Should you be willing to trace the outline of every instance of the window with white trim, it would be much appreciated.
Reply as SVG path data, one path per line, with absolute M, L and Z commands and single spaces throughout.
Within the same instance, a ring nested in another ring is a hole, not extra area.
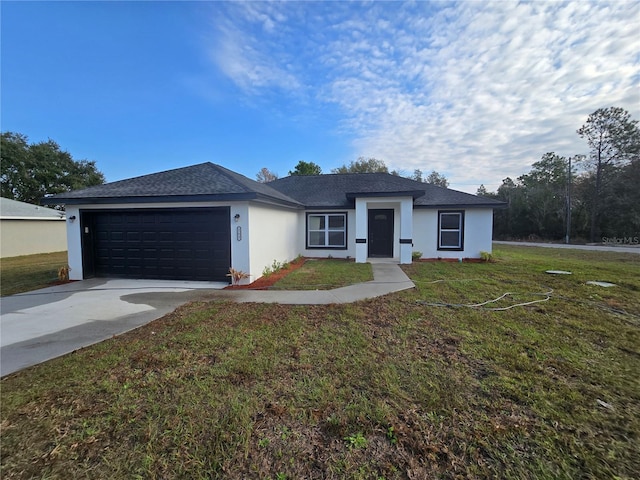
M 464 232 L 464 211 L 438 211 L 438 250 L 463 250 Z
M 307 213 L 307 248 L 340 248 L 347 249 L 346 240 L 347 233 L 346 226 L 346 221 L 347 217 L 346 213 Z

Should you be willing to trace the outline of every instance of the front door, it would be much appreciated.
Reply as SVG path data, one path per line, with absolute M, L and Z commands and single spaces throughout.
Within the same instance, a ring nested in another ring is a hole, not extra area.
M 389 258 L 393 257 L 394 212 L 394 209 L 372 209 L 368 211 L 368 257 L 385 257 Z

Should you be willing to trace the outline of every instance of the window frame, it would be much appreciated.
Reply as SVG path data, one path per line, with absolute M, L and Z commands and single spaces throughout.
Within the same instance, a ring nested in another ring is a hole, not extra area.
M 438 210 L 438 217 L 437 240 L 437 250 L 442 251 L 464 251 L 465 210 Z M 442 228 L 442 216 L 452 214 L 458 215 L 459 220 L 458 224 L 458 228 Z M 454 246 L 448 245 L 443 245 L 442 238 L 442 234 L 446 232 L 458 232 L 458 245 Z
M 305 239 L 305 245 L 306 249 L 311 250 L 329 249 L 334 250 L 348 250 L 348 212 L 344 211 L 338 212 L 306 212 Z M 325 228 L 321 230 L 313 230 L 313 232 L 324 232 L 326 245 L 312 245 L 310 242 L 310 217 L 315 217 L 313 216 L 324 217 L 325 219 Z M 329 232 L 344 232 L 344 245 L 329 245 Z M 335 230 L 337 229 L 330 230 L 329 225 L 329 216 L 341 216 L 344 220 L 344 225 L 343 229 Z

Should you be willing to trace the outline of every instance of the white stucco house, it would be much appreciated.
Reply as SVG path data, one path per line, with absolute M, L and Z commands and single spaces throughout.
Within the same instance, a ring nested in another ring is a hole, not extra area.
M 67 247 L 65 216 L 64 212 L 15 200 L 0 197 L 0 258 L 65 251 Z
M 43 199 L 44 203 L 66 205 L 68 250 L 72 280 L 96 276 L 113 277 L 229 281 L 229 267 L 251 274 L 247 282 L 256 280 L 273 261 L 289 261 L 298 256 L 348 258 L 363 263 L 374 257 L 387 257 L 401 263 L 412 263 L 412 251 L 421 251 L 424 258 L 478 258 L 481 251 L 491 252 L 493 209 L 504 206 L 501 202 L 384 173 L 291 176 L 262 184 L 216 164 L 204 163 L 56 195 Z

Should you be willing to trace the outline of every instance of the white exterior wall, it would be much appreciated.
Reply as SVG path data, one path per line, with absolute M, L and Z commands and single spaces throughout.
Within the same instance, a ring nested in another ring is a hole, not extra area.
M 83 280 L 82 257 L 80 219 L 79 209 L 78 206 L 66 206 L 65 210 L 67 219 L 66 223 L 67 237 L 68 265 L 70 269 L 69 274 L 69 280 Z
M 242 283 L 248 283 L 262 276 L 264 268 L 273 264 L 274 260 L 281 263 L 293 260 L 301 253 L 298 236 L 299 212 L 298 210 L 252 204 L 248 208 L 248 221 L 246 231 L 243 235 L 243 239 L 248 239 L 249 245 L 248 268 L 242 270 L 250 274 L 251 278 Z M 232 232 L 232 245 L 237 241 L 235 223 L 233 223 Z M 238 262 L 245 259 L 238 257 Z M 232 219 L 234 215 L 232 206 Z M 236 261 L 236 257 L 232 258 Z
M 356 211 L 352 209 L 342 210 L 323 210 L 316 209 L 303 211 L 299 213 L 298 229 L 297 233 L 298 249 L 301 254 L 306 257 L 319 257 L 348 258 L 354 258 L 356 254 L 356 246 L 355 242 L 356 234 Z M 347 215 L 347 233 L 346 237 L 347 249 L 321 248 L 306 249 L 307 234 L 306 229 L 306 215 L 309 213 L 344 213 L 345 211 Z
M 49 219 L 45 218 L 22 219 L 2 218 L 0 225 L 0 258 L 65 251 L 67 247 L 67 237 L 65 220 L 56 218 Z
M 465 209 L 464 222 L 464 251 L 438 250 L 438 212 L 448 209 L 415 209 L 413 215 L 413 251 L 422 251 L 422 258 L 480 258 L 480 251 L 492 252 L 492 235 L 493 209 Z M 459 211 L 460 209 L 449 209 L 453 211 Z

